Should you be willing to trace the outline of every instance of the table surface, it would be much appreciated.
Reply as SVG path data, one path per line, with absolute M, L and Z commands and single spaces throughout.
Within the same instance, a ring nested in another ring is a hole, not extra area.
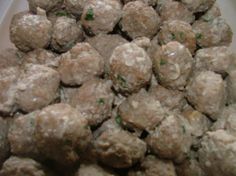
M 1 0 L 0 3 L 0 39 L 1 37 L 0 44 L 0 50 L 10 47 L 14 47 L 9 40 L 9 26 L 12 16 L 17 12 L 26 10 L 28 8 L 27 4 L 27 0 Z M 217 0 L 221 8 L 222 14 L 222 15 L 227 21 L 230 25 L 235 35 L 234 34 L 233 41 L 231 47 L 232 51 L 236 51 L 236 19 L 235 21 L 236 13 L 236 0 Z

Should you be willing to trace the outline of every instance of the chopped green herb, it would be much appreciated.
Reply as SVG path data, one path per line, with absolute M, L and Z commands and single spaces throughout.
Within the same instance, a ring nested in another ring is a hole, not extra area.
M 184 125 L 182 127 L 183 133 L 186 133 L 186 129 Z
M 198 40 L 202 39 L 203 35 L 201 33 L 197 33 L 196 36 L 197 41 Z
M 203 21 L 207 22 L 211 22 L 213 20 L 210 16 L 206 15 L 208 16 L 204 16 L 202 17 Z
M 58 13 L 57 11 L 55 15 L 59 17 L 65 16 L 69 16 L 68 12 L 64 11 L 58 11 Z
M 123 124 L 122 123 L 122 119 L 120 115 L 117 115 L 115 119 L 116 123 L 119 125 Z
M 98 104 L 100 105 L 104 105 L 105 104 L 105 100 L 103 98 L 99 98 L 97 101 Z
M 176 40 L 176 37 L 174 33 L 171 33 L 172 40 Z
M 185 39 L 185 37 L 184 32 L 180 32 L 179 35 L 181 41 L 184 41 Z
M 18 52 L 16 52 L 16 54 L 17 58 L 21 59 L 22 57 L 22 55 Z
M 122 87 L 127 88 L 127 83 L 126 79 L 122 77 L 122 76 L 118 74 L 117 77 L 118 82 Z
M 160 65 L 164 65 L 167 64 L 167 61 L 163 59 L 160 60 Z
M 89 8 L 87 11 L 86 15 L 85 20 L 90 21 L 94 20 L 94 13 L 92 8 Z

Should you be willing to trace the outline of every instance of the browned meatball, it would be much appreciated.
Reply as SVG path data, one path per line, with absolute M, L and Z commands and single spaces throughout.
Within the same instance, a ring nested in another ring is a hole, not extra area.
M 179 20 L 184 21 L 188 23 L 192 23 L 195 19 L 195 17 L 191 11 L 182 3 L 177 1 L 171 1 L 164 3 L 159 10 L 160 16 L 162 20 L 162 21 L 175 20 Z
M 125 168 L 130 167 L 139 161 L 144 157 L 146 150 L 146 145 L 143 141 L 126 131 L 122 130 L 118 128 L 109 128 L 107 129 L 102 131 L 96 138 L 93 144 L 97 154 L 98 159 L 107 165 L 116 168 Z M 119 119 L 116 119 L 117 123 L 119 122 Z
M 200 17 L 200 21 L 201 20 L 208 22 L 214 20 L 216 18 L 221 16 L 221 13 L 218 3 L 215 3 L 204 15 Z
M 234 66 L 228 70 L 228 74 L 229 74 L 227 78 L 226 77 L 227 89 L 226 87 L 227 91 L 227 101 L 229 104 L 236 103 L 236 70 Z
M 138 174 L 138 172 L 143 173 L 144 176 L 177 176 L 175 170 L 174 164 L 171 161 L 158 159 L 158 158 L 153 155 L 148 155 L 148 157 L 147 155 L 143 161 L 142 160 L 141 167 L 142 172 L 138 171 L 134 172 L 129 172 L 128 176 L 139 176 L 142 174 Z
M 9 48 L 2 50 L 0 53 L 0 68 L 1 70 L 5 68 L 11 67 L 15 67 L 20 66 L 22 61 L 22 57 L 24 56 L 24 53 L 23 53 L 18 50 L 14 48 Z
M 160 102 L 162 106 L 167 108 L 171 110 L 182 110 L 184 106 L 187 103 L 184 97 L 184 93 L 180 91 L 176 90 L 167 89 L 159 85 L 155 86 L 152 86 L 150 90 L 149 91 L 151 96 L 153 96 L 156 100 Z
M 136 92 L 140 90 L 143 87 L 150 81 L 152 73 L 152 64 L 151 60 L 145 51 L 145 50 L 132 43 L 128 43 L 126 44 L 118 46 L 114 51 L 110 59 L 110 76 L 114 86 L 116 90 L 127 93 Z
M 86 81 L 89 80 L 94 77 L 102 75 L 104 71 L 104 60 L 98 52 L 92 47 L 87 43 L 79 43 L 75 46 L 69 51 L 61 56 L 59 68 L 58 70 L 60 74 L 62 82 L 65 84 L 72 85 L 80 85 Z
M 191 54 L 188 49 L 181 44 L 177 42 L 170 42 L 166 45 L 163 45 L 156 53 L 156 55 L 153 61 L 154 65 L 154 72 L 161 85 L 168 88 L 175 89 L 183 90 L 185 86 L 186 85 L 193 67 L 193 59 Z
M 215 73 L 210 71 L 202 71 L 204 72 L 197 73 L 192 79 L 188 85 L 186 89 L 187 91 L 187 98 L 190 103 L 199 111 L 208 115 L 213 119 L 217 120 L 217 113 L 220 112 L 223 107 L 225 103 L 225 84 L 221 76 L 221 75 Z
M 58 96 L 57 94 L 60 80 L 58 72 L 48 67 L 40 65 L 26 64 L 23 69 L 18 81 L 17 88 L 16 102 L 20 109 L 26 112 L 28 112 L 33 111 L 48 105 L 49 104 Z
M 166 116 L 165 118 L 159 126 L 147 137 L 146 141 L 149 147 L 153 153 L 161 157 L 162 158 L 171 159 L 178 163 L 183 161 L 186 157 L 188 152 L 189 152 L 192 142 L 190 134 L 190 128 L 187 121 L 180 115 L 177 113 L 172 113 L 166 112 Z
M 11 149 L 11 153 L 15 155 L 27 157 L 40 158 L 40 154 L 36 146 L 35 131 L 35 118 L 39 111 L 34 111 L 36 112 L 28 113 L 30 114 L 20 116 L 14 119 L 10 127 L 8 135 L 8 139 L 10 143 Z
M 111 32 L 120 19 L 122 14 L 122 5 L 120 1 L 121 0 L 89 0 L 86 4 L 84 8 L 83 13 L 81 19 L 82 24 L 88 32 L 93 34 L 106 33 Z
M 47 11 L 47 12 L 56 8 L 57 7 L 58 7 L 62 4 L 62 0 L 27 0 L 29 4 L 29 7 L 32 12 L 36 12 L 37 11 L 37 7 L 39 7 Z
M 0 155 L 0 168 L 2 164 L 7 158 L 10 154 L 10 147 L 7 137 L 9 125 L 9 121 L 0 117 L 0 152 L 1 150 Z
M 195 67 L 196 71 L 206 70 L 213 71 L 220 74 L 225 75 L 228 70 L 230 65 L 231 65 L 232 56 L 232 52 L 230 51 L 228 47 L 223 46 L 221 47 L 214 47 L 201 49 L 196 52 L 195 59 Z
M 129 96 L 126 100 L 122 102 L 118 109 L 118 112 L 121 117 L 122 121 L 122 123 L 126 126 L 133 128 L 137 128 L 141 130 L 148 130 L 146 131 L 152 130 L 159 124 L 160 124 L 164 117 L 165 112 L 161 105 L 159 101 L 149 94 L 144 90 L 141 90 L 139 93 Z
M 17 108 L 15 102 L 16 88 L 18 77 L 20 73 L 20 71 L 18 67 L 8 67 L 10 68 L 0 69 L 0 112 L 4 114 L 10 114 L 16 111 Z
M 80 16 L 82 13 L 84 8 L 87 1 L 88 0 L 65 0 L 64 3 L 65 6 L 67 11 L 75 15 L 76 16 Z
M 117 175 L 110 172 L 95 164 L 91 164 L 89 165 L 81 165 L 78 171 L 75 175 L 76 176 L 96 176 L 94 175 L 99 176 L 115 176 Z
M 104 59 L 105 65 L 105 73 L 109 73 L 109 59 L 112 54 L 113 50 L 118 46 L 127 43 L 128 41 L 123 38 L 119 35 L 115 34 L 114 35 L 108 34 L 99 34 L 94 37 L 90 38 L 87 39 L 87 42 L 99 52 Z
M 86 149 L 87 145 L 91 138 L 91 132 L 88 126 L 87 120 L 85 119 L 84 115 L 78 112 L 77 110 L 66 104 L 55 104 L 44 108 L 38 115 L 37 113 L 35 124 L 36 122 L 35 137 L 37 146 L 42 153 L 47 157 L 56 161 L 61 164 L 65 165 L 72 164 L 77 161 L 81 152 Z
M 48 46 L 50 42 L 51 38 L 52 30 L 52 25 L 50 21 L 44 16 L 30 14 L 28 13 L 23 12 L 16 14 L 13 18 L 10 27 L 10 37 L 11 41 L 15 44 L 16 47 L 25 52 L 38 48 L 44 48 Z
M 52 48 L 58 52 L 65 52 L 72 48 L 77 42 L 82 42 L 84 38 L 82 28 L 80 24 L 76 22 L 76 20 L 65 16 L 63 17 L 58 17 L 53 27 L 53 31 L 51 44 Z
M 103 80 L 94 79 L 84 83 L 79 89 L 65 89 L 64 91 L 64 95 L 66 98 L 65 102 L 69 104 L 77 109 L 82 113 L 86 114 L 89 124 L 95 126 L 99 124 L 111 116 L 112 104 L 113 104 L 114 96 L 111 89 L 111 83 L 112 82 Z
M 187 5 L 189 9 L 194 12 L 202 12 L 206 11 L 210 8 L 212 7 L 216 0 L 181 0 L 185 5 L 186 3 L 186 7 Z
M 7 160 L 6 160 L 0 172 L 0 176 L 50 176 L 47 172 L 47 170 L 39 163 L 29 158 L 21 158 L 13 156 L 12 156 Z
M 25 64 L 29 63 L 43 65 L 53 68 L 57 68 L 59 64 L 59 57 L 54 53 L 48 50 L 42 49 L 36 49 L 30 52 L 29 52 L 23 56 L 23 64 Z
M 156 34 L 159 27 L 160 19 L 160 18 L 154 9 L 146 4 L 140 1 L 133 1 L 135 2 L 130 2 L 125 5 L 123 9 L 123 14 L 121 22 L 122 30 L 128 34 L 131 38 L 142 37 L 152 37 Z
M 197 43 L 200 47 L 209 47 L 216 46 L 229 45 L 232 41 L 232 35 L 233 35 L 232 31 L 230 27 L 226 22 L 225 20 L 219 17 L 213 20 L 209 21 L 205 21 L 201 20 L 196 21 L 193 25 L 193 29 L 195 33 L 196 37 Z
M 189 49 L 192 54 L 193 54 L 196 49 L 196 41 L 195 34 L 190 24 L 187 23 L 183 21 L 177 20 L 171 20 L 173 21 L 168 21 L 164 22 L 158 35 L 159 43 L 163 45 L 164 44 L 166 44 L 171 41 L 177 41 L 182 44 Z

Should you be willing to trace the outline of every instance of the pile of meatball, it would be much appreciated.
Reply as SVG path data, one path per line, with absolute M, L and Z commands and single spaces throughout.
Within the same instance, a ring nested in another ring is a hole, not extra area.
M 232 30 L 223 18 L 215 0 L 29 0 L 29 11 L 21 12 L 14 15 L 10 27 L 10 39 L 16 47 L 1 51 L 0 58 L 0 176 L 236 176 L 236 55 L 228 48 L 232 40 Z

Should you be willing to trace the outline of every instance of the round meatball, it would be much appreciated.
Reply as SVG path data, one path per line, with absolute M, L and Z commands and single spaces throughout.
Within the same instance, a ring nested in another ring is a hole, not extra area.
M 11 149 L 11 153 L 18 156 L 31 157 L 35 158 L 37 159 L 41 157 L 39 152 L 36 146 L 35 131 L 35 119 L 36 115 L 40 112 L 37 111 L 30 113 L 29 114 L 20 116 L 14 119 L 10 127 L 8 134 L 8 139 L 10 143 Z
M 81 16 L 82 13 L 84 8 L 87 1 L 88 0 L 65 0 L 64 3 L 66 10 L 71 13 L 75 15 L 76 16 Z
M 236 174 L 236 169 L 235 165 L 236 161 L 236 138 L 223 130 L 218 130 L 214 132 L 208 132 L 203 139 L 201 143 L 202 148 L 199 151 L 199 158 L 202 169 L 206 172 L 207 175 L 222 176 L 222 175 L 227 176 L 235 176 Z
M 122 19 L 120 23 L 122 27 L 122 31 L 126 32 L 131 38 L 142 37 L 152 37 L 156 34 L 159 27 L 160 22 L 160 18 L 156 12 L 152 7 L 147 5 L 140 1 L 133 1 L 135 2 L 130 2 L 125 5 L 123 9 L 123 14 Z
M 81 26 L 77 23 L 75 19 L 70 18 L 66 17 L 58 17 L 53 27 L 53 31 L 51 45 L 54 50 L 58 52 L 65 52 L 72 48 L 77 42 L 82 42 L 83 38 L 84 39 L 83 35 L 83 31 Z
M 1 169 L 0 174 L 2 176 L 21 176 L 25 175 L 36 176 L 50 176 L 47 172 L 47 170 L 39 163 L 29 158 L 21 158 L 13 156 L 12 156 L 7 160 L 6 160 Z
M 193 54 L 196 49 L 196 41 L 195 34 L 190 24 L 187 23 L 183 21 L 175 20 L 171 20 L 173 21 L 168 21 L 164 22 L 158 35 L 159 43 L 163 45 L 164 44 L 166 44 L 171 41 L 177 41 L 182 44 L 189 49 L 192 54 Z
M 0 69 L 0 113 L 6 115 L 14 113 L 17 109 L 15 98 L 16 96 L 16 88 L 17 82 L 20 72 L 19 68 L 17 67 L 8 67 L 10 68 Z
M 133 128 L 137 128 L 141 130 L 145 130 L 149 131 L 152 130 L 163 120 L 165 111 L 164 110 L 161 105 L 159 101 L 149 94 L 144 90 L 141 90 L 139 93 L 131 95 L 124 101 L 121 104 L 118 108 L 118 112 L 121 117 L 122 121 L 122 123 L 126 126 Z
M 194 76 L 194 77 L 187 86 L 186 91 L 188 101 L 199 111 L 208 115 L 213 119 L 216 120 L 217 118 L 217 113 L 219 113 L 223 107 L 225 103 L 225 84 L 221 76 L 220 75 L 210 71 L 204 71 Z
M 58 7 L 62 4 L 62 0 L 27 0 L 29 5 L 29 7 L 32 12 L 36 12 L 37 11 L 37 7 L 39 7 L 47 11 L 47 12 L 52 10 L 56 8 L 57 7 Z
M 196 12 L 202 12 L 206 11 L 210 8 L 212 7 L 216 0 L 181 0 L 181 2 L 183 2 L 191 11 Z
M 115 176 L 117 175 L 110 172 L 95 164 L 91 164 L 89 165 L 81 165 L 78 171 L 75 175 L 76 176 L 96 176 L 94 175 L 99 176 Z
M 97 76 L 99 76 L 103 74 L 104 70 L 104 60 L 98 52 L 87 43 L 79 43 L 75 46 L 69 51 L 61 56 L 60 62 L 58 70 L 60 74 L 62 82 L 65 84 L 72 85 L 80 85 L 86 81 Z
M 52 25 L 50 21 L 44 16 L 30 14 L 28 13 L 23 12 L 16 14 L 13 18 L 11 22 L 10 29 L 10 38 L 17 48 L 25 52 L 38 48 L 46 48 L 49 44 L 51 39 L 52 31 Z
M 24 53 L 23 53 L 18 50 L 14 48 L 8 48 L 6 49 L 5 49 L 1 51 L 0 52 L 0 68 L 1 70 L 9 67 L 16 67 L 21 65 L 22 59 L 24 55 Z
M 208 22 L 214 20 L 216 18 L 221 16 L 221 13 L 218 3 L 215 3 L 205 14 L 200 17 L 200 21 L 201 20 Z
M 0 155 L 0 168 L 2 164 L 7 158 L 10 154 L 10 147 L 9 142 L 7 138 L 8 131 L 9 125 L 9 121 L 0 117 L 0 152 L 1 150 Z
M 164 3 L 161 7 L 159 11 L 162 21 L 175 20 L 179 20 L 184 21 L 188 23 L 192 23 L 195 19 L 195 17 L 191 11 L 183 4 L 181 2 L 175 1 L 171 1 Z
M 126 44 L 118 46 L 114 51 L 110 59 L 110 77 L 116 90 L 125 93 L 137 92 L 150 81 L 152 73 L 152 64 L 151 60 L 145 51 L 145 50 L 132 43 L 128 43 Z
M 192 142 L 190 134 L 190 128 L 186 120 L 180 115 L 176 113 L 174 114 L 167 112 L 166 111 L 166 116 L 165 118 L 159 126 L 147 137 L 146 141 L 149 147 L 153 153 L 161 157 L 167 159 L 171 159 L 178 163 L 183 161 L 186 157 L 187 153 L 189 152 L 190 148 Z
M 113 34 L 114 35 L 108 34 L 99 34 L 94 37 L 90 38 L 87 39 L 87 42 L 99 52 L 104 59 L 105 65 L 105 73 L 109 73 L 109 61 L 111 54 L 112 56 L 113 50 L 118 46 L 127 43 L 128 41 L 120 36 L 121 35 Z
M 196 52 L 195 59 L 195 67 L 196 71 L 201 71 L 206 70 L 213 71 L 217 73 L 224 75 L 222 76 L 226 75 L 230 65 L 231 65 L 232 56 L 232 52 L 230 51 L 228 47 L 223 46 L 221 47 L 214 47 L 201 49 Z
M 184 97 L 184 93 L 180 91 L 176 90 L 167 89 L 159 85 L 158 85 L 151 87 L 149 91 L 151 96 L 153 96 L 156 100 L 160 102 L 162 106 L 168 108 L 170 110 L 177 110 L 181 111 L 186 103 L 187 103 Z
M 55 104 L 49 106 L 45 108 L 38 114 L 37 113 L 35 124 L 36 122 L 35 137 L 37 146 L 42 153 L 47 157 L 54 160 L 59 163 L 63 165 L 70 165 L 77 161 L 81 152 L 85 150 L 91 138 L 91 132 L 89 128 L 88 123 L 86 119 L 83 114 L 78 112 L 77 110 L 66 104 Z
M 193 67 L 193 59 L 191 54 L 188 49 L 181 44 L 177 42 L 171 42 L 166 45 L 163 45 L 156 54 L 156 55 L 153 61 L 154 65 L 154 72 L 161 85 L 168 88 L 175 89 L 183 90 L 185 86 L 186 85 Z
M 227 91 L 227 101 L 229 104 L 236 103 L 236 70 L 233 66 L 233 68 L 231 68 L 228 70 L 228 74 L 229 74 L 227 78 L 226 77 L 227 89 L 226 87 Z
M 112 104 L 113 104 L 114 96 L 111 89 L 111 83 L 112 82 L 103 80 L 94 79 L 84 83 L 79 89 L 65 89 L 64 93 L 67 98 L 66 103 L 68 103 L 72 106 L 74 107 L 82 113 L 87 115 L 87 117 L 89 125 L 95 126 L 99 124 L 111 116 Z
M 210 47 L 215 46 L 230 45 L 230 44 L 232 41 L 232 35 L 233 35 L 232 31 L 230 27 L 226 22 L 225 20 L 219 17 L 211 21 L 206 21 L 200 20 L 196 21 L 193 25 L 193 29 L 195 33 L 196 37 L 197 43 L 200 47 Z
M 113 29 L 120 19 L 122 14 L 122 5 L 120 1 L 121 0 L 89 0 L 86 4 L 83 11 L 81 19 L 82 24 L 87 31 L 87 33 L 92 34 L 107 33 L 113 31 Z
M 27 64 L 29 63 L 43 65 L 53 68 L 57 68 L 59 64 L 59 57 L 54 53 L 48 50 L 42 49 L 36 49 L 30 52 L 29 52 L 23 56 L 23 64 Z
M 146 151 L 146 145 L 143 141 L 126 131 L 118 129 L 114 129 L 112 128 L 101 132 L 101 133 L 95 140 L 93 145 L 96 151 L 98 159 L 107 165 L 116 168 L 126 168 L 130 167 L 135 164 L 142 159 L 143 159 Z M 118 118 L 117 120 L 116 118 L 117 122 L 119 122 Z
M 48 67 L 40 65 L 26 64 L 23 69 L 18 81 L 17 86 L 16 102 L 20 109 L 26 112 L 30 112 L 41 108 L 48 105 L 49 104 L 57 98 L 58 94 L 57 95 L 58 91 L 60 80 L 58 72 Z

